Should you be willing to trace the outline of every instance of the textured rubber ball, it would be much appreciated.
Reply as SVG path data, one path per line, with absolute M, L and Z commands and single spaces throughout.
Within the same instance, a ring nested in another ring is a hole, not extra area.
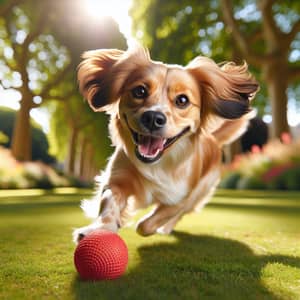
M 128 250 L 124 241 L 116 233 L 105 230 L 97 230 L 84 237 L 76 247 L 74 255 L 74 264 L 82 280 L 109 280 L 118 278 L 125 273 L 128 262 Z

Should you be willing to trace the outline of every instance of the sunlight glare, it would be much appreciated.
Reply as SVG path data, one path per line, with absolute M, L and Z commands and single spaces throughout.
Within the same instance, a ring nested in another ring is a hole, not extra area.
M 85 8 L 88 14 L 95 19 L 100 19 L 101 17 L 108 16 L 112 17 L 118 24 L 121 32 L 122 32 L 128 40 L 131 36 L 131 18 L 128 13 L 132 3 L 132 0 L 108 0 L 110 1 L 104 0 L 85 0 L 84 3 Z

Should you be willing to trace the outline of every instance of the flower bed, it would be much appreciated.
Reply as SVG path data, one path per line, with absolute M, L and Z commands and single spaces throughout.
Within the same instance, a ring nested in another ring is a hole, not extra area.
M 300 139 L 292 142 L 288 135 L 284 134 L 281 141 L 277 140 L 270 142 L 262 148 L 255 146 L 252 147 L 252 151 L 246 154 L 236 156 L 233 162 L 229 165 L 224 167 L 223 177 L 219 186 L 223 188 L 250 189 L 300 190 Z
M 10 150 L 2 147 L 0 147 L 0 189 L 27 188 L 49 188 L 65 186 L 70 186 L 71 182 L 69 179 L 55 171 L 53 168 L 41 162 L 20 162 L 15 159 L 11 154 Z

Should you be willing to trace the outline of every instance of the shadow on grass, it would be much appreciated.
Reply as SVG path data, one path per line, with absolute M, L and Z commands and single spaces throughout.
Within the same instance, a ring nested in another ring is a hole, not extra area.
M 269 299 L 273 300 L 282 299 L 271 292 L 261 280 L 261 272 L 268 263 L 276 263 L 300 268 L 300 260 L 292 257 L 267 255 L 263 256 L 256 256 L 248 246 L 237 241 L 209 236 L 201 235 L 193 235 L 181 232 L 173 233 L 178 241 L 174 243 L 161 243 L 139 248 L 140 261 L 136 268 L 130 270 L 127 274 L 118 280 L 98 282 L 82 282 L 77 276 L 74 280 L 73 287 L 76 299 L 144 299 L 243 299 Z
M 79 207 L 80 201 L 76 203 L 69 201 L 52 201 L 54 202 L 42 203 L 19 203 L 0 205 L 0 218 L 2 216 L 1 215 L 6 216 L 10 214 L 14 215 L 17 213 L 27 214 L 35 212 L 41 213 L 46 211 L 47 213 L 51 210 L 55 210 L 56 211 L 62 209 L 60 210 L 71 208 L 69 209 L 74 209 L 74 207 Z
M 244 210 L 248 212 L 257 212 L 268 213 L 276 215 L 278 214 L 292 216 L 294 215 L 299 216 L 300 214 L 300 205 L 298 204 L 293 204 L 285 203 L 282 201 L 279 203 L 282 205 L 262 204 L 256 204 L 238 203 L 234 203 L 234 201 L 226 203 L 218 203 L 214 202 L 207 204 L 211 208 L 221 209 L 240 210 Z
M 233 199 L 239 199 L 243 198 L 248 199 L 255 199 L 260 198 L 265 200 L 269 199 L 272 200 L 279 200 L 290 199 L 299 200 L 300 203 L 300 199 L 299 197 L 300 193 L 299 191 L 277 190 L 238 190 L 222 189 L 218 189 L 215 195 L 217 197 L 223 197 Z
M 0 198 L 0 219 L 2 214 L 4 216 L 11 214 L 13 215 L 20 212 L 23 214 L 30 213 L 36 211 L 41 212 L 39 213 L 45 212 L 52 209 L 56 210 L 61 209 L 79 207 L 82 196 L 80 195 L 58 195 L 49 193 L 49 195 L 24 197 L 20 196 L 16 197 Z

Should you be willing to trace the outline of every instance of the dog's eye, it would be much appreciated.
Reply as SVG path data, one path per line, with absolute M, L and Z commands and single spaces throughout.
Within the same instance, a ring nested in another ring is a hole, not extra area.
M 182 109 L 187 107 L 190 103 L 188 97 L 186 95 L 182 94 L 181 94 L 177 96 L 176 95 L 175 102 L 175 103 L 177 107 Z
M 141 86 L 138 86 L 132 89 L 131 92 L 133 97 L 139 99 L 143 99 L 147 97 L 148 96 L 148 92 L 146 88 L 144 86 L 140 85 Z

